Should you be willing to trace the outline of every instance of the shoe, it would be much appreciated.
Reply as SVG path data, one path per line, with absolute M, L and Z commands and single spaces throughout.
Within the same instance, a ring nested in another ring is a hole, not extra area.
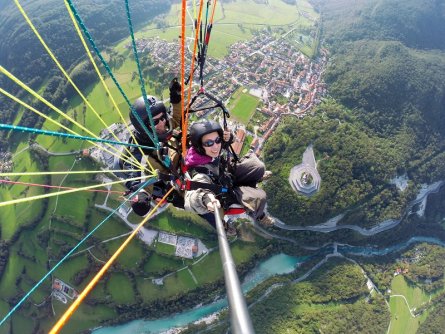
M 271 171 L 267 170 L 266 170 L 263 175 L 262 180 L 263 181 L 267 180 L 271 177 L 273 173 Z
M 262 217 L 257 219 L 257 220 L 261 225 L 266 226 L 274 226 L 275 222 L 275 219 L 272 217 L 266 214 L 265 213 Z

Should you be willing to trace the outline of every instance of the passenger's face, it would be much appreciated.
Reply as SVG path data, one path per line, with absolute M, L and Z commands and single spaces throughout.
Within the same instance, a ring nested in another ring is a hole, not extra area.
M 222 138 L 220 138 L 218 133 L 217 132 L 214 132 L 207 134 L 202 137 L 201 141 L 206 155 L 210 157 L 215 158 L 219 156 L 221 150 L 221 146 Z
M 162 113 L 153 117 L 153 119 L 155 126 L 156 133 L 160 135 L 164 134 L 168 130 L 166 124 L 167 124 L 167 120 L 165 119 L 165 115 Z

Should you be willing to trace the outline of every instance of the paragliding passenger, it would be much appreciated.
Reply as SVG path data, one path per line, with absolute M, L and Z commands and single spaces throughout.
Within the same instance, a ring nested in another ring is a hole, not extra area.
M 246 210 L 252 217 L 263 225 L 270 226 L 274 224 L 273 218 L 266 214 L 264 210 L 266 205 L 266 194 L 264 190 L 256 186 L 262 180 L 265 174 L 265 166 L 254 153 L 249 153 L 233 165 L 224 148 L 230 144 L 233 137 L 229 131 L 223 130 L 219 123 L 211 120 L 206 120 L 194 123 L 190 126 L 190 136 L 191 146 L 186 155 L 185 164 L 192 181 L 213 185 L 212 186 L 189 190 L 185 194 L 185 209 L 201 215 L 214 225 L 213 215 L 214 203 L 219 207 L 227 208 L 234 203 L 242 204 Z
M 171 81 L 170 87 L 170 100 L 172 108 L 171 115 L 169 114 L 165 105 L 155 97 L 147 95 L 146 98 L 149 108 L 146 107 L 144 98 L 142 96 L 135 100 L 130 111 L 130 120 L 134 128 L 133 134 L 137 144 L 152 147 L 156 146 L 144 128 L 146 128 L 151 132 L 155 131 L 160 145 L 160 150 L 150 149 L 142 149 L 142 154 L 140 148 L 128 148 L 134 157 L 128 156 L 124 150 L 119 160 L 115 162 L 117 169 L 128 169 L 128 173 L 122 173 L 117 176 L 124 178 L 132 178 L 141 176 L 141 171 L 137 169 L 129 162 L 135 159 L 142 163 L 144 155 L 154 169 L 167 174 L 178 169 L 180 155 L 178 148 L 180 144 L 181 132 L 176 129 L 181 123 L 181 86 L 176 78 Z M 163 181 L 158 181 L 146 191 L 141 189 L 132 199 L 132 207 L 134 212 L 142 217 L 151 210 L 150 201 L 152 197 L 158 198 L 162 198 L 169 186 Z M 129 181 L 125 184 L 129 194 L 135 192 L 141 184 L 141 181 Z M 179 194 L 175 193 L 172 201 L 175 206 L 181 207 L 183 204 L 183 199 Z M 149 117 L 147 113 L 148 108 L 153 120 L 154 129 L 151 128 Z M 131 137 L 130 144 L 134 141 Z M 143 126 L 139 120 L 142 120 Z

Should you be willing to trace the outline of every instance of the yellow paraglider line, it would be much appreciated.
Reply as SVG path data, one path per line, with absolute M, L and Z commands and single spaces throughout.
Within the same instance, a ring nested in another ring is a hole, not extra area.
M 26 198 L 21 198 L 8 201 L 0 202 L 0 207 L 15 204 L 23 203 L 41 199 L 46 198 L 78 192 L 96 188 L 109 186 L 117 184 L 121 184 L 130 181 L 142 180 L 148 177 L 146 176 L 142 176 L 138 177 L 130 178 L 123 180 L 116 181 L 89 186 L 73 189 L 57 192 L 46 194 L 38 195 Z M 154 177 L 158 177 L 155 174 Z
M 0 173 L 0 177 L 25 176 L 31 176 L 52 175 L 64 175 L 85 174 L 90 174 L 109 173 L 113 174 L 118 173 L 124 173 L 129 171 L 127 170 L 86 170 L 84 171 L 66 171 L 50 172 L 44 171 L 46 172 L 21 172 L 13 173 L 15 172 Z
M 17 7 L 34 33 L 41 43 L 51 58 L 53 60 L 64 75 L 85 103 L 91 110 L 101 123 L 108 129 L 109 125 L 105 123 L 101 117 L 75 84 L 47 45 L 33 24 L 20 4 L 18 0 L 14 0 Z M 115 139 L 119 141 L 119 139 L 114 132 L 110 131 L 110 132 Z M 130 151 L 130 155 L 132 155 Z
M 105 82 L 89 49 L 86 43 L 83 35 L 80 30 L 79 26 L 69 5 L 67 1 L 63 0 L 75 28 L 77 33 L 88 56 L 102 84 L 107 94 L 111 100 L 114 107 L 117 111 L 126 129 L 133 139 L 134 143 L 138 143 L 133 133 L 130 129 L 128 123 L 123 116 L 109 89 Z M 148 165 L 152 171 L 156 170 L 152 166 L 150 162 L 147 160 Z M 142 157 L 144 154 L 142 150 L 139 146 L 139 150 Z M 126 147 L 126 151 L 131 155 L 133 154 Z
M 0 65 L 0 73 L 3 73 L 9 78 L 17 84 L 46 105 L 60 115 L 73 123 L 93 137 L 96 138 L 100 138 L 95 134 L 89 130 L 72 118 L 64 113 L 59 109 L 25 84 L 22 82 L 11 73 L 4 68 L 4 67 Z M 104 150 L 117 157 L 120 157 L 120 151 L 110 144 L 106 144 L 116 152 L 116 153 L 111 152 L 100 146 Z M 139 163 L 138 167 L 143 168 L 143 166 Z M 31 110 L 36 111 L 33 107 Z M 21 102 L 17 98 L 17 102 Z M 26 105 L 25 103 L 21 103 L 22 105 Z
M 43 118 L 56 125 L 59 126 L 69 132 L 76 135 L 81 136 L 79 133 L 73 130 L 54 120 L 48 116 L 37 110 L 31 106 L 14 96 L 9 93 L 1 88 L 0 87 L 0 92 L 28 109 L 32 111 Z M 95 142 L 89 140 L 85 140 L 93 145 L 104 151 L 105 151 L 114 156 L 120 158 L 120 155 L 118 155 L 114 152 L 109 151 L 109 150 Z M 122 159 L 130 164 L 139 167 L 137 168 L 145 169 L 142 165 L 137 159 L 131 160 L 122 157 Z M 99 138 L 98 136 L 94 135 L 95 138 Z
M 116 251 L 107 262 L 83 290 L 53 327 L 49 333 L 52 334 L 58 333 L 87 296 L 106 272 L 116 259 L 122 252 L 125 248 L 136 235 L 143 226 L 151 217 L 158 208 L 166 199 L 173 190 L 175 188 L 171 188 L 164 196 L 160 202 L 153 208 Z

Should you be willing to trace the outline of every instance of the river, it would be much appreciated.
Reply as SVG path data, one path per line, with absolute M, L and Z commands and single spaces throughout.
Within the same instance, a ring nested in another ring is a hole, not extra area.
M 96 334 L 150 334 L 161 333 L 175 327 L 182 327 L 206 317 L 227 307 L 227 303 L 226 299 L 220 299 L 208 305 L 203 305 L 166 318 L 155 320 L 135 320 L 123 325 L 112 327 L 106 327 L 98 329 L 92 333 Z M 270 258 L 260 263 L 251 273 L 247 275 L 242 285 L 243 292 L 248 292 L 256 286 L 267 279 L 275 275 L 286 274 L 292 272 L 309 257 L 294 257 L 281 253 Z M 415 236 L 407 241 L 387 248 L 381 249 L 370 247 L 362 247 L 338 244 L 337 247 L 339 253 L 367 256 L 381 256 L 392 252 L 399 251 L 415 243 L 425 242 L 439 245 L 445 248 L 445 242 L 435 238 L 419 236 Z M 327 246 L 319 251 L 327 250 L 330 246 Z
M 94 334 L 150 334 L 159 333 L 175 327 L 181 327 L 210 315 L 221 310 L 227 306 L 227 300 L 224 298 L 207 305 L 200 306 L 190 310 L 161 319 L 155 320 L 135 320 L 123 325 L 112 327 L 106 327 L 93 331 Z M 270 258 L 262 262 L 250 273 L 246 277 L 242 285 L 243 292 L 248 292 L 260 283 L 273 276 L 282 274 L 286 274 L 294 271 L 299 264 L 306 260 L 307 257 L 295 257 L 286 255 L 282 253 Z
M 218 312 L 227 307 L 227 300 L 224 298 L 207 305 L 197 306 L 196 308 L 179 313 L 166 318 L 154 320 L 135 320 L 123 325 L 111 327 L 105 327 L 95 330 L 92 334 L 150 334 L 161 333 L 176 327 L 183 327 L 189 324 L 207 317 Z M 262 282 L 273 276 L 290 273 L 310 257 L 293 257 L 282 253 L 273 256 L 262 262 L 250 273 L 246 277 L 242 285 L 244 294 L 249 291 Z M 393 246 L 381 249 L 374 247 L 353 246 L 345 244 L 332 244 L 319 249 L 317 253 L 328 253 L 333 248 L 344 255 L 351 254 L 363 256 L 382 256 L 394 252 L 402 250 L 415 243 L 425 242 L 438 245 L 445 247 L 445 242 L 435 238 L 420 236 L 414 236 L 408 240 Z M 437 192 L 443 184 L 443 182 L 439 185 L 435 184 L 435 186 L 422 193 L 423 197 L 413 202 L 418 202 L 427 197 L 429 193 Z M 416 203 L 413 203 L 409 206 L 411 207 Z

